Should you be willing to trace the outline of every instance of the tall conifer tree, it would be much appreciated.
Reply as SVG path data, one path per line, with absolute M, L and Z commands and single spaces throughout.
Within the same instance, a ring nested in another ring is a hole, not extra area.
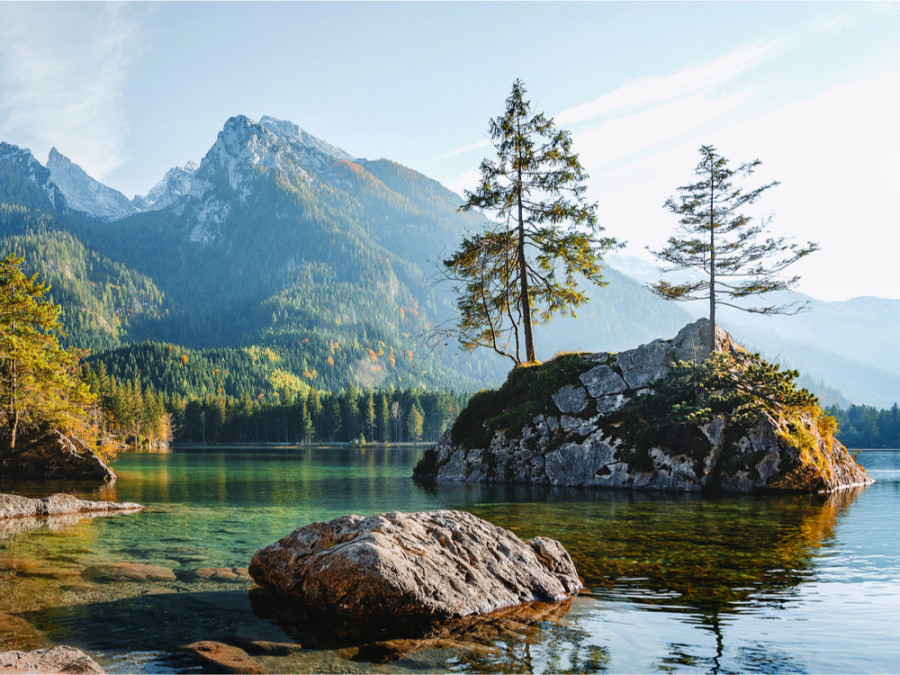
M 454 281 L 460 318 L 455 331 L 464 349 L 486 346 L 518 364 L 522 363 L 522 348 L 528 363 L 536 360 L 533 332 L 534 322 L 547 323 L 554 314 L 574 315 L 574 309 L 589 300 L 578 285 L 577 274 L 602 287 L 602 253 L 619 245 L 615 238 L 603 237 L 595 213 L 596 205 L 585 201 L 585 182 L 588 177 L 572 147 L 571 135 L 541 113 L 533 113 L 522 80 L 515 81 L 503 115 L 490 121 L 490 134 L 496 155 L 481 162 L 479 187 L 465 195 L 467 200 L 460 210 L 479 209 L 497 218 L 496 225 L 463 241 L 462 247 L 442 263 L 447 277 Z
M 798 276 L 782 279 L 778 275 L 796 261 L 817 250 L 819 245 L 810 242 L 805 247 L 790 243 L 784 238 L 761 238 L 768 228 L 771 218 L 753 219 L 743 212 L 744 207 L 755 203 L 763 192 L 779 184 L 776 180 L 747 191 L 732 183 L 733 176 L 750 176 L 761 163 L 758 159 L 731 170 L 727 159 L 718 154 L 714 146 L 705 145 L 700 148 L 701 160 L 694 172 L 698 182 L 679 187 L 679 198 L 669 197 L 664 207 L 680 218 L 678 235 L 669 238 L 667 248 L 651 252 L 668 266 L 662 271 L 669 272 L 693 269 L 703 272 L 703 279 L 673 284 L 663 280 L 649 287 L 652 291 L 665 299 L 679 301 L 705 299 L 709 300 L 710 349 L 715 352 L 716 306 L 721 305 L 759 314 L 793 314 L 805 308 L 803 303 L 772 304 L 757 306 L 746 304 L 741 300 L 758 298 L 767 293 L 792 289 L 799 280 Z

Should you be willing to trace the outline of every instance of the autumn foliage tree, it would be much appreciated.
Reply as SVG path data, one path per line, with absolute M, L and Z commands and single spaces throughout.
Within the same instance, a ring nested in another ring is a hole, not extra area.
M 555 314 L 574 315 L 574 309 L 588 301 L 587 295 L 579 287 L 579 276 L 599 286 L 603 285 L 602 253 L 619 245 L 615 239 L 600 236 L 603 230 L 598 224 L 595 205 L 585 200 L 587 175 L 572 148 L 572 137 L 542 113 L 533 113 L 522 81 L 515 81 L 503 115 L 490 121 L 490 134 L 496 156 L 483 160 L 480 167 L 480 185 L 472 192 L 467 191 L 463 211 L 477 209 L 493 216 L 496 223 L 482 232 L 465 238 L 460 248 L 442 263 L 445 276 L 454 283 L 460 317 L 454 331 L 464 349 L 485 346 L 518 364 L 536 360 L 533 330 L 534 322 L 545 323 Z
M 37 275 L 28 276 L 22 271 L 23 258 L 10 254 L 0 262 L 0 414 L 5 432 L 7 451 L 14 451 L 21 430 L 26 426 L 53 425 L 65 431 L 82 430 L 93 400 L 87 386 L 78 376 L 78 353 L 61 348 L 58 339 L 61 329 L 60 308 L 47 300 L 48 286 L 38 281 Z

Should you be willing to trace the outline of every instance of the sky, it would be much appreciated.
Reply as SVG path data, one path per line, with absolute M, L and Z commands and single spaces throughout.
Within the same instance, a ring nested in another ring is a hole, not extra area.
M 823 300 L 841 300 L 860 295 L 900 298 L 896 259 L 900 241 L 900 2 L 872 3 L 695 2 L 401 2 L 205 2 L 0 2 L 0 140 L 29 148 L 42 163 L 53 146 L 99 180 L 131 196 L 148 192 L 170 167 L 203 158 L 229 116 L 284 118 L 357 157 L 393 159 L 460 191 L 474 187 L 481 159 L 490 156 L 488 121 L 502 113 L 514 79 L 523 79 L 532 105 L 572 133 L 574 146 L 589 174 L 588 193 L 608 234 L 628 242 L 624 253 L 649 260 L 674 232 L 675 218 L 663 209 L 664 200 L 692 179 L 700 145 L 712 144 L 735 165 L 758 158 L 763 164 L 745 185 L 780 180 L 759 202 L 759 216 L 772 216 L 772 234 L 820 244 L 820 250 L 791 268 L 803 278 L 797 289 Z

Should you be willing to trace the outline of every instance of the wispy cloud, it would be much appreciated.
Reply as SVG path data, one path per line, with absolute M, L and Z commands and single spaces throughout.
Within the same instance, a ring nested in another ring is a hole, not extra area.
M 672 75 L 637 79 L 595 99 L 555 114 L 555 121 L 561 125 L 568 125 L 592 119 L 602 115 L 628 113 L 647 106 L 655 105 L 717 86 L 762 62 L 775 50 L 779 41 L 765 41 L 729 53 L 710 62 L 684 69 Z
M 98 179 L 121 164 L 126 126 L 122 109 L 122 95 L 136 37 L 135 23 L 129 19 L 129 5 L 114 3 L 0 3 L 0 138 L 31 148 L 42 162 L 53 145 Z
M 442 156 L 441 159 L 447 159 L 478 149 L 490 146 L 491 142 L 488 138 L 483 140 L 454 150 Z

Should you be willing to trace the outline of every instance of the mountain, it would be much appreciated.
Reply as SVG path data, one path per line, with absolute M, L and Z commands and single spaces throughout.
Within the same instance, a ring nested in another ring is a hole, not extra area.
M 191 180 L 200 164 L 190 160 L 184 166 L 171 168 L 158 183 L 144 196 L 135 196 L 132 202 L 139 211 L 159 210 L 177 201 L 189 193 L 191 188 Z
M 115 220 L 136 212 L 136 207 L 121 193 L 93 179 L 80 167 L 61 154 L 54 148 L 50 150 L 47 166 L 52 181 L 65 196 L 68 208 L 90 216 L 105 220 Z
M 44 209 L 62 211 L 66 210 L 66 199 L 57 185 L 52 182 L 50 171 L 39 163 L 28 149 L 24 149 L 4 142 L 0 142 L 0 203 L 10 205 L 26 205 Z
M 474 389 L 501 376 L 501 365 L 477 354 L 464 359 L 458 354 L 445 361 L 433 358 L 417 338 L 429 324 L 447 315 L 453 307 L 447 292 L 431 289 L 429 259 L 436 245 L 453 246 L 464 229 L 477 223 L 479 217 L 456 212 L 460 198 L 423 175 L 383 160 L 353 162 L 350 155 L 289 123 L 265 117 L 258 123 L 240 115 L 228 120 L 200 165 L 173 172 L 145 197 L 140 210 L 120 218 L 68 207 L 55 208 L 41 191 L 20 196 L 0 185 L 0 201 L 28 223 L 7 221 L 0 234 L 8 236 L 63 230 L 88 251 L 154 283 L 159 300 L 152 310 L 129 322 L 117 337 L 120 350 L 148 339 L 196 349 L 270 349 L 283 371 L 321 388 L 337 390 L 348 385 Z M 45 265 L 42 276 L 54 266 L 70 266 L 65 259 L 50 263 L 42 252 L 50 243 L 33 236 L 27 241 L 35 247 L 28 258 Z M 20 183 L 36 186 L 12 162 L 0 163 Z M 93 344 L 110 336 L 98 327 L 94 336 L 75 331 L 80 341 Z M 79 288 L 87 294 L 100 288 L 89 284 Z M 87 298 L 67 299 L 67 303 L 84 305 Z M 116 362 L 132 363 L 120 354 Z
M 259 383 L 293 377 L 323 390 L 338 390 L 349 385 L 476 389 L 497 384 L 509 363 L 484 349 L 463 355 L 452 343 L 436 353 L 420 337 L 430 328 L 455 316 L 454 298 L 446 285 L 433 285 L 434 264 L 458 246 L 465 232 L 483 226 L 482 215 L 457 212 L 463 199 L 431 178 L 390 160 L 357 158 L 287 121 L 266 117 L 256 121 L 240 115 L 228 119 L 201 161 L 171 169 L 145 196 L 131 200 L 97 182 L 55 151 L 46 169 L 27 150 L 0 143 L 0 249 L 23 252 L 31 269 L 52 280 L 55 300 L 63 305 L 71 343 L 92 347 L 118 377 L 157 377 L 159 386 L 177 387 L 181 365 L 191 371 L 178 395 L 214 393 L 216 380 L 228 394 L 261 394 Z M 739 339 L 790 367 L 800 368 L 809 384 L 833 402 L 844 394 L 853 401 L 886 406 L 900 398 L 900 359 L 888 346 L 897 339 L 899 301 L 858 299 L 844 303 L 812 302 L 812 312 L 781 320 L 722 312 L 722 324 Z M 706 308 L 665 302 L 649 293 L 642 282 L 656 278 L 655 266 L 614 254 L 606 271 L 607 287 L 590 290 L 591 302 L 579 310 L 577 319 L 558 319 L 535 330 L 539 358 L 546 360 L 563 350 L 618 351 L 675 332 Z M 141 359 L 166 361 L 166 373 Z

